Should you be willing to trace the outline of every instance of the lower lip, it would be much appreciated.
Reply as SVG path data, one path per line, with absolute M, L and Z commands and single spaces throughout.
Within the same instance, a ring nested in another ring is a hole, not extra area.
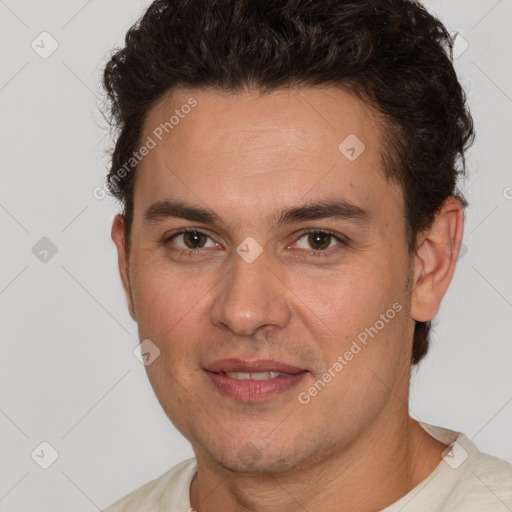
M 244 380 L 235 379 L 222 374 L 206 371 L 207 375 L 219 391 L 228 396 L 237 400 L 247 402 L 261 402 L 272 398 L 291 389 L 299 384 L 305 376 L 308 371 L 303 371 L 294 375 L 279 376 L 265 380 L 254 380 L 250 379 Z

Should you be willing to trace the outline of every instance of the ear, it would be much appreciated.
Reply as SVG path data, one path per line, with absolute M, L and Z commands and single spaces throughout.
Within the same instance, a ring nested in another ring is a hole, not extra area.
M 111 236 L 116 246 L 118 255 L 118 265 L 121 279 L 128 305 L 129 312 L 132 318 L 136 321 L 130 283 L 129 262 L 128 256 L 126 252 L 125 237 L 125 228 L 123 216 L 119 214 L 114 218 L 111 232 Z
M 412 294 L 411 315 L 414 320 L 425 322 L 433 319 L 439 309 L 441 301 L 448 288 L 454 274 L 463 236 L 464 219 L 462 206 L 459 200 L 453 197 L 449 197 L 443 203 L 431 227 L 418 236 L 418 243 L 414 259 L 414 277 Z

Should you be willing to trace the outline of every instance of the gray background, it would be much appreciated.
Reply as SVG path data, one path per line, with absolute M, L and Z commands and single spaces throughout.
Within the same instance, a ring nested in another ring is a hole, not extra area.
M 0 0 L 1 67 L 0 72 L 1 143 L 0 236 L 0 308 L 2 335 L 0 410 L 0 511 L 96 511 L 192 454 L 191 449 L 162 412 L 148 382 L 144 367 L 132 354 L 137 342 L 136 326 L 127 313 L 109 228 L 117 207 L 112 198 L 95 199 L 92 189 L 103 184 L 109 135 L 97 105 L 101 105 L 99 77 L 108 52 L 122 42 L 125 32 L 150 2 L 139 0 L 85 0 L 52 1 Z M 431 353 L 413 377 L 411 414 L 426 422 L 465 432 L 481 449 L 512 462 L 512 374 L 509 369 L 512 355 L 512 243 L 510 221 L 512 216 L 511 127 L 512 101 L 511 36 L 512 0 L 440 1 L 425 2 L 447 25 L 451 32 L 459 32 L 469 46 L 456 60 L 457 71 L 468 93 L 479 136 L 469 155 L 470 176 L 463 188 L 470 201 L 464 239 L 468 252 L 461 258 L 452 285 L 439 312 Z M 39 465 L 51 462 L 52 450 L 39 444 L 48 441 L 59 457 L 47 470 Z M 45 60 L 39 54 L 50 50 L 55 39 L 59 48 Z M 460 38 L 459 54 L 466 47 Z

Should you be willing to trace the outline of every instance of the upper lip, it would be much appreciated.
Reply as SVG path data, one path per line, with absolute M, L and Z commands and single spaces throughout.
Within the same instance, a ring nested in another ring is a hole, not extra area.
M 217 373 L 228 372 L 242 372 L 247 373 L 268 372 L 272 371 L 281 373 L 296 374 L 306 370 L 293 366 L 280 361 L 264 359 L 249 361 L 233 358 L 229 359 L 223 359 L 215 361 L 205 367 L 206 370 Z

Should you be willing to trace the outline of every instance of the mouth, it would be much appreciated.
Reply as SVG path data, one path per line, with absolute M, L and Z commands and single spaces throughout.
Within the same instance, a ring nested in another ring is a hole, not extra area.
M 289 376 L 292 374 L 283 373 L 275 371 L 265 371 L 263 372 L 255 372 L 251 373 L 245 372 L 221 372 L 222 374 L 234 379 L 241 380 L 267 380 L 275 378 L 281 376 Z
M 299 382 L 303 380 L 308 371 L 279 361 L 268 360 L 245 361 L 238 359 L 225 359 L 214 362 L 203 369 L 216 389 L 223 395 L 244 402 L 259 402 L 268 400 L 297 386 Z

